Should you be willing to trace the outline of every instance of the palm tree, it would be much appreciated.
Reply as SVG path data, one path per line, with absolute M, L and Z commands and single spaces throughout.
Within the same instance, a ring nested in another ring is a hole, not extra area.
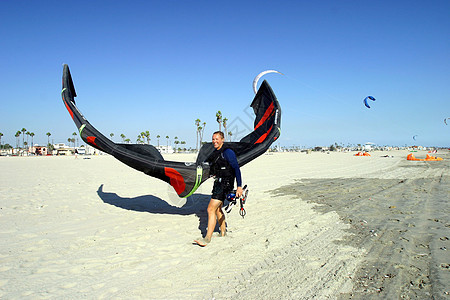
M 19 148 L 19 138 L 21 134 L 21 131 L 17 131 L 15 135 L 16 139 L 16 148 Z
M 49 146 L 50 145 L 49 140 L 49 136 L 50 138 L 51 134 L 52 133 L 48 132 L 46 134 L 48 137 L 48 142 L 47 146 Z
M 176 135 L 174 138 L 174 144 L 177 145 L 174 147 L 175 149 L 177 148 L 175 147 L 179 144 L 178 138 Z
M 123 133 L 119 135 L 121 136 L 120 137 L 122 138 L 122 142 L 125 142 L 125 137 L 126 137 Z
M 196 129 L 197 138 L 196 143 L 196 149 L 198 152 L 198 144 L 200 131 L 199 130 L 201 120 L 200 119 L 196 119 L 195 121 Z
M 206 122 L 203 122 L 202 125 L 204 126 L 200 127 L 200 146 L 202 145 L 202 141 L 204 136 L 204 131 L 206 127 Z
M 226 142 L 227 139 L 227 123 L 228 119 L 227 118 L 223 118 L 223 122 L 222 120 L 224 129 L 224 136 Z
M 27 145 L 29 145 L 29 139 L 30 133 L 28 130 L 25 134 L 27 135 Z
M 221 111 L 218 111 L 216 114 L 216 120 L 219 124 L 219 131 L 221 131 L 221 129 L 222 115 Z
M 136 143 L 141 144 L 143 143 L 142 139 L 141 141 L 142 135 L 143 134 L 140 134 L 137 136 Z
M 169 148 L 168 149 L 169 143 L 169 136 L 166 136 L 167 142 L 167 152 Z
M 110 133 L 111 141 L 114 135 L 114 133 Z
M 232 131 L 230 131 L 229 130 L 228 135 L 230 139 L 230 141 L 232 141 L 232 137 L 231 139 L 232 135 Z
M 0 149 L 2 145 L 1 142 L 1 138 L 3 135 L 4 134 L 0 132 Z
M 23 143 L 23 147 L 24 145 L 24 137 L 26 131 L 28 131 L 24 128 L 22 128 L 21 133 L 22 131 Z
M 199 143 L 199 148 L 201 148 L 202 144 L 202 132 L 203 128 L 202 126 L 198 126 L 197 131 L 198 129 Z M 198 149 L 197 151 L 199 151 Z
M 150 139 L 151 141 L 150 137 L 150 133 L 147 129 L 147 131 L 145 131 L 144 135 L 147 140 L 147 144 L 150 144 Z
M 131 140 L 128 138 L 124 140 L 124 142 L 129 143 L 130 143 Z
M 159 141 L 160 135 L 157 135 L 157 139 L 158 147 L 159 149 Z
M 74 141 L 74 149 L 75 147 L 75 136 L 77 136 L 77 134 L 78 133 L 74 132 L 72 134 L 74 138 L 73 141 L 74 139 L 73 143 Z M 78 137 L 77 140 L 78 142 Z
M 30 134 L 32 140 L 31 147 L 33 147 L 34 143 L 34 135 L 35 135 L 32 131 Z

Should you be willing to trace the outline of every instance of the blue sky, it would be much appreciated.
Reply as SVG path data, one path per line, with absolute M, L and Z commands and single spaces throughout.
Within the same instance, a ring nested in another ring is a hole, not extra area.
M 141 131 L 150 130 L 153 145 L 157 143 L 156 135 L 176 137 L 187 142 L 187 147 L 195 147 L 195 118 L 207 122 L 205 135 L 208 140 L 213 131 L 219 129 L 214 114 L 219 110 L 242 131 L 252 127 L 248 106 L 253 99 L 252 80 L 259 72 L 269 69 L 278 70 L 286 75 L 270 74 L 264 76 L 276 94 L 283 111 L 280 144 L 284 146 L 308 146 L 373 142 L 380 145 L 409 145 L 450 146 L 450 126 L 444 124 L 443 119 L 450 116 L 450 20 L 450 1 L 141 1 L 20 1 L 0 1 L 0 31 L 1 35 L 0 60 L 0 130 L 4 135 L 1 142 L 15 145 L 15 132 L 24 127 L 35 134 L 34 143 L 46 144 L 49 131 L 54 142 L 66 142 L 76 129 L 60 98 L 62 63 L 69 64 L 77 93 L 77 105 L 86 118 L 105 135 L 115 133 L 115 141 L 122 132 L 134 142 Z M 365 108 L 362 101 L 368 94 L 376 97 L 370 109 Z

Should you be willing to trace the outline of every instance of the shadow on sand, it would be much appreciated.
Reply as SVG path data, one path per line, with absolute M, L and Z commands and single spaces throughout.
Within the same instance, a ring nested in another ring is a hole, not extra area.
M 158 197 L 151 195 L 140 196 L 132 198 L 121 197 L 115 193 L 111 193 L 103 192 L 103 183 L 97 191 L 97 193 L 103 202 L 123 209 L 141 212 L 146 212 L 156 214 L 190 215 L 195 214 L 199 219 L 199 228 L 203 237 L 206 234 L 207 222 L 208 221 L 206 209 L 210 199 L 210 195 L 200 194 L 195 194 L 187 198 L 186 203 L 181 207 L 172 206 L 170 204 Z

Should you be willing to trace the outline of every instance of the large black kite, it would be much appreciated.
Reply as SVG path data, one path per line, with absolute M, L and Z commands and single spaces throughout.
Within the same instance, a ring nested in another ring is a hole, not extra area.
M 128 144 L 114 143 L 91 125 L 78 109 L 75 102 L 76 93 L 68 65 L 64 64 L 63 68 L 62 89 L 62 99 L 76 126 L 83 141 L 96 148 L 113 156 L 125 164 L 150 176 L 158 178 L 170 184 L 180 197 L 187 197 L 193 194 L 200 185 L 210 177 L 210 166 L 207 160 L 214 150 L 212 143 L 207 143 L 202 146 L 195 162 L 182 162 L 166 161 L 155 146 L 144 144 Z M 256 116 L 253 131 L 244 137 L 238 142 L 225 142 L 224 147 L 234 149 L 238 162 L 241 167 L 264 153 L 280 135 L 281 108 L 271 88 L 267 82 L 263 81 L 250 106 L 252 107 Z

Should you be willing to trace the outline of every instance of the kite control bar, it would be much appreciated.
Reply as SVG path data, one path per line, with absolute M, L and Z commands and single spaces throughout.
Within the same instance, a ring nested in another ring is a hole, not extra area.
M 248 190 L 246 188 L 247 186 L 245 185 L 243 189 L 243 193 L 239 199 L 240 201 L 240 209 L 239 214 L 244 218 L 246 214 L 245 208 L 244 210 L 244 205 L 248 195 Z
M 229 213 L 231 212 L 233 206 L 237 204 L 237 200 L 239 200 L 240 204 L 240 208 L 239 213 L 242 218 L 244 218 L 246 214 L 246 212 L 244 208 L 244 205 L 248 195 L 247 185 L 246 184 L 243 188 L 243 192 L 241 196 L 236 199 L 236 190 L 234 190 L 230 193 L 228 194 L 226 198 L 229 202 L 225 209 L 226 212 Z

